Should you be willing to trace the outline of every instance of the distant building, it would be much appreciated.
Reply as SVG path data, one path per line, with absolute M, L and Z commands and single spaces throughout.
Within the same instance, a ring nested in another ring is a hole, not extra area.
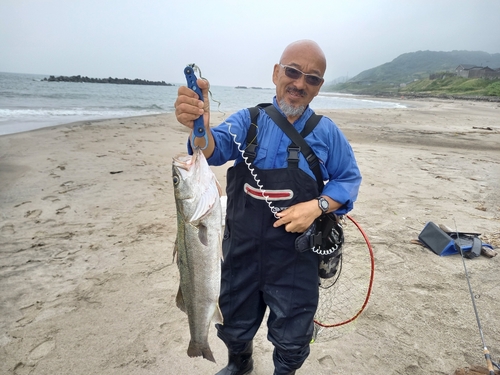
M 489 68 L 488 66 L 484 67 L 468 64 L 461 64 L 455 69 L 456 75 L 461 77 L 468 78 L 487 78 L 489 79 L 500 78 L 500 68 L 494 69 Z

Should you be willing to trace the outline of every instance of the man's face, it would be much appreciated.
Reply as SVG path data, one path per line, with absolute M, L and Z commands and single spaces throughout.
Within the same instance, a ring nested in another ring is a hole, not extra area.
M 286 56 L 282 59 L 281 64 L 274 65 L 273 77 L 273 81 L 276 86 L 276 94 L 278 103 L 283 102 L 287 105 L 297 109 L 303 107 L 298 116 L 288 116 L 297 119 L 303 111 L 318 93 L 323 83 L 317 86 L 312 85 L 306 82 L 306 77 L 303 75 L 296 79 L 288 77 L 285 73 L 285 69 L 284 65 L 297 69 L 307 74 L 312 74 L 321 78 L 324 73 L 321 63 L 310 57 L 303 57 L 307 54 Z

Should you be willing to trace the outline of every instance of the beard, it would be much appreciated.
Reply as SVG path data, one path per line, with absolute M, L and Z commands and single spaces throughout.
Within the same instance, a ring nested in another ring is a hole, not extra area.
M 284 99 L 279 100 L 279 105 L 284 114 L 288 117 L 295 117 L 299 116 L 303 113 L 306 108 L 306 106 L 304 105 L 296 106 L 286 103 Z M 298 94 L 303 97 L 307 94 L 302 90 L 297 89 L 295 86 L 291 86 L 287 88 L 287 92 Z
M 296 107 L 292 105 L 285 102 L 283 98 L 279 101 L 279 105 L 285 116 L 290 117 L 295 117 L 299 116 L 303 113 L 306 108 L 306 106 L 302 105 Z

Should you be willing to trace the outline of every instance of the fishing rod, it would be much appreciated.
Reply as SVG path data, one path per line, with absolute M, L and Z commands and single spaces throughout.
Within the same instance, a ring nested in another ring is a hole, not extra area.
M 487 365 L 488 370 L 490 375 L 495 375 L 495 372 L 493 368 L 493 363 L 488 349 L 486 345 L 482 329 L 481 324 L 476 305 L 475 300 L 470 281 L 468 273 L 465 262 L 462 248 L 459 243 L 459 235 L 455 218 L 454 220 L 457 239 L 455 242 L 455 248 L 459 250 L 461 256 L 466 277 L 475 315 L 479 331 L 483 346 L 483 350 Z M 498 367 L 498 366 L 495 362 L 495 366 Z

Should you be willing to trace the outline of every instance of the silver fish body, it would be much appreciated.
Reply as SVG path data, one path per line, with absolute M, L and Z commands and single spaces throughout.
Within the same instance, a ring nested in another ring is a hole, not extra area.
M 180 276 L 180 283 L 176 301 L 178 307 L 187 313 L 191 337 L 187 353 L 191 357 L 202 356 L 207 359 L 215 362 L 213 355 L 208 343 L 209 328 L 212 322 L 223 323 L 222 317 L 218 304 L 220 289 L 220 274 L 222 255 L 221 243 L 222 237 L 222 216 L 220 199 L 221 189 L 201 150 L 196 148 L 192 156 L 178 156 L 173 159 L 172 169 L 177 215 L 177 235 L 175 249 Z

